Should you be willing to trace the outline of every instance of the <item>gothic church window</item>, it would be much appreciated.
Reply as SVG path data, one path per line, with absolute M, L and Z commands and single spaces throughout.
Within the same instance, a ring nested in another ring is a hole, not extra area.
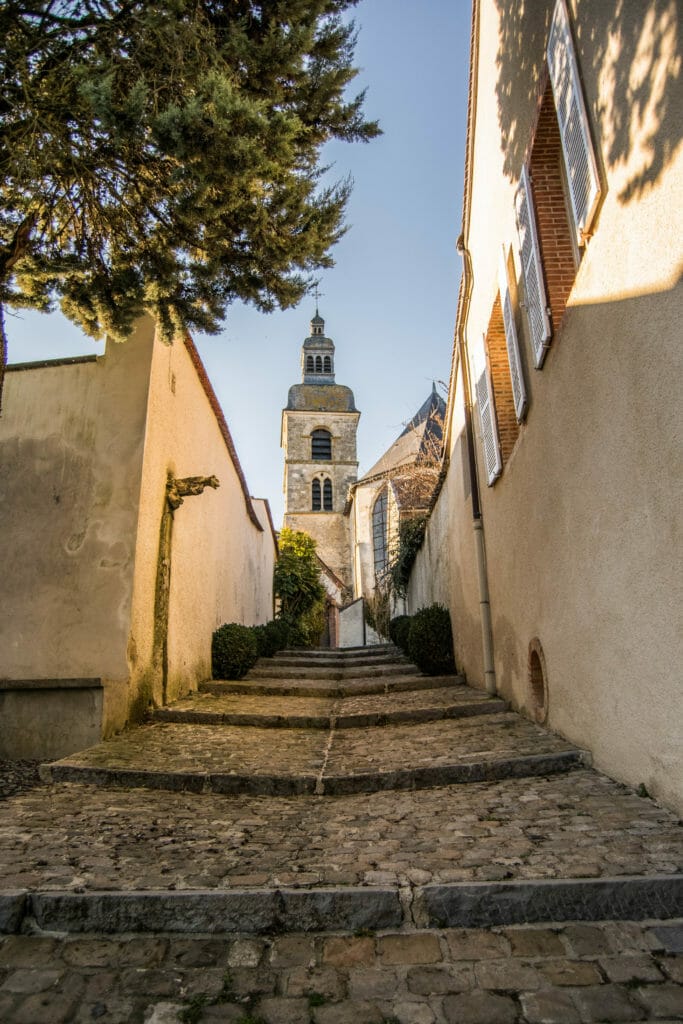
M 321 491 L 320 482 L 317 478 L 312 481 L 312 511 L 321 511 Z
M 374 567 L 376 576 L 382 575 L 387 566 L 388 561 L 387 542 L 387 492 L 385 487 L 377 499 L 373 507 L 372 518 L 373 545 L 374 555 Z
M 331 434 L 325 430 L 315 430 L 312 434 L 312 459 L 319 461 L 330 461 L 332 457 L 331 448 Z
M 323 511 L 333 511 L 333 500 L 332 483 L 330 479 L 326 478 L 323 485 Z

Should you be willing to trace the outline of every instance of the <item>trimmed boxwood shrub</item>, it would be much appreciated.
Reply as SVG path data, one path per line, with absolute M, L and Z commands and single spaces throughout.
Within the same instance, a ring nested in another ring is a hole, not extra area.
M 420 610 L 412 617 L 409 628 L 407 653 L 411 660 L 425 673 L 429 675 L 447 674 L 455 671 L 452 630 L 449 612 L 444 606 L 434 604 Z
M 258 656 L 271 658 L 279 651 L 286 647 L 289 641 L 289 626 L 281 620 L 272 620 L 265 624 L 252 627 L 257 644 Z
M 212 674 L 214 679 L 241 679 L 255 663 L 258 657 L 257 641 L 252 628 L 236 623 L 231 623 L 220 626 L 214 633 L 212 639 Z
M 393 643 L 405 653 L 407 652 L 409 631 L 412 617 L 407 615 L 399 615 L 391 619 L 389 623 L 389 636 Z

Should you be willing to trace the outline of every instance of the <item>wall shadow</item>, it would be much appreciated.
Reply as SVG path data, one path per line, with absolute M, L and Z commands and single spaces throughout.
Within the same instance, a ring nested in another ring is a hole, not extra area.
M 683 62 L 682 39 L 683 6 L 679 0 L 600 0 L 574 0 L 578 15 L 573 26 L 584 79 L 596 99 L 591 112 L 602 158 L 610 171 L 621 167 L 618 198 L 624 204 L 641 195 L 656 182 L 675 155 L 683 136 Z M 500 20 L 496 92 L 505 174 L 516 181 L 529 143 L 526 117 L 520 117 L 520 111 L 535 110 L 545 66 L 545 48 L 553 7 L 551 0 L 528 0 L 524 3 L 494 0 Z

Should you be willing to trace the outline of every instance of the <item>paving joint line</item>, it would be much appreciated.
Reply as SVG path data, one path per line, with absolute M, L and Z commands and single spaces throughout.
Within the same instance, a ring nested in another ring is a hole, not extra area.
M 329 734 L 326 743 L 321 766 L 320 771 L 316 779 L 315 787 L 314 791 L 316 795 L 324 795 L 325 791 L 324 778 L 328 761 L 331 751 L 336 725 L 336 716 L 330 713 L 330 721 Z

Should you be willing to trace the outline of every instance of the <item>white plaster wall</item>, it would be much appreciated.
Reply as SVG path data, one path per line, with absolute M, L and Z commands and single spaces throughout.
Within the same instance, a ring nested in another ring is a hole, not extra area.
M 157 339 L 154 343 L 137 550 L 134 600 L 129 649 L 133 689 L 141 690 L 143 699 L 161 700 L 161 680 L 151 673 L 155 586 L 160 526 L 168 472 L 178 478 L 216 475 L 221 483 L 217 491 L 207 487 L 202 495 L 187 497 L 174 514 L 168 642 L 168 700 L 197 687 L 198 681 L 211 676 L 210 652 L 212 632 L 222 623 L 234 621 L 252 625 L 272 619 L 272 576 L 276 549 L 263 504 L 260 508 L 261 530 L 251 521 L 237 472 L 192 360 L 184 344 L 179 340 L 169 347 Z
M 527 419 L 500 480 L 482 493 L 498 686 L 519 707 L 530 707 L 527 661 L 529 641 L 538 636 L 544 648 L 549 692 L 548 725 L 592 752 L 596 766 L 633 785 L 642 783 L 661 801 L 683 810 L 683 703 L 680 675 L 683 652 L 681 537 L 683 422 L 680 399 L 683 354 L 679 340 L 683 294 L 680 282 L 683 228 L 683 152 L 675 126 L 683 116 L 675 68 L 681 35 L 680 7 L 671 3 L 658 21 L 654 5 L 589 4 L 572 2 L 586 93 L 607 192 L 571 294 L 567 314 L 541 372 L 532 370 L 524 317 L 519 319 L 530 404 Z M 483 3 L 470 247 L 473 261 L 474 289 L 467 327 L 474 375 L 483 352 L 479 344 L 497 288 L 497 265 L 501 244 L 512 245 L 519 277 L 513 206 L 514 181 L 507 176 L 504 161 L 522 160 L 535 117 L 534 96 L 542 64 L 549 1 L 523 10 L 517 55 L 511 47 L 504 58 L 515 62 L 505 101 L 512 113 L 513 135 L 501 143 L 497 94 L 499 34 L 498 5 Z M 462 552 L 470 526 L 457 499 L 456 466 L 453 460 L 428 534 L 455 532 Z M 442 584 L 419 582 L 429 572 L 441 579 L 441 562 L 433 553 L 428 570 L 420 562 L 411 598 L 442 593 Z M 624 90 L 636 77 L 659 102 L 624 104 Z M 450 604 L 456 604 L 457 578 L 452 559 L 449 575 Z M 464 657 L 467 676 L 475 676 L 474 643 Z M 622 64 L 624 39 L 638 41 L 627 65 Z M 470 573 L 465 605 L 475 607 Z M 621 152 L 612 134 L 621 123 Z M 477 436 L 477 453 L 482 481 L 481 442 Z M 591 40 L 607 47 L 594 55 Z M 616 27 L 624 19 L 620 44 Z

